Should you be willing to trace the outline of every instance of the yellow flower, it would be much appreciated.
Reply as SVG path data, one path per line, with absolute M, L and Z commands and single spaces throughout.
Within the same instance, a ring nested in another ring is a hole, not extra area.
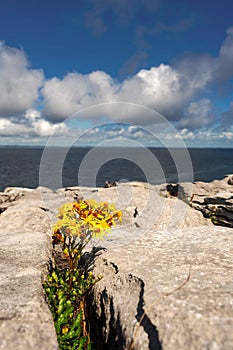
M 121 211 L 117 211 L 115 215 L 117 218 L 118 219 L 121 221 L 122 221 L 122 212 Z
M 62 206 L 59 210 L 58 218 L 60 219 L 54 226 L 53 228 L 60 231 L 60 232 L 64 238 L 67 236 L 77 236 L 82 240 L 84 236 L 91 240 L 92 237 L 101 238 L 108 233 L 117 220 L 122 221 L 122 215 L 121 211 L 117 211 L 114 205 L 110 204 L 106 202 L 97 202 L 94 200 L 81 200 L 74 203 L 67 203 Z M 65 252 L 66 256 L 69 252 Z
M 67 258 L 69 255 L 69 251 L 67 246 L 63 251 L 64 254 Z
M 69 330 L 68 326 L 63 326 L 62 329 L 62 334 L 67 334 Z

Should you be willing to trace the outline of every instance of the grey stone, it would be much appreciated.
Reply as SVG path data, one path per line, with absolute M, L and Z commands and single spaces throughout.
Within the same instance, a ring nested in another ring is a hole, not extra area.
M 48 219 L 45 214 L 41 209 L 27 207 L 27 209 L 20 208 L 19 202 L 17 207 L 9 207 L 0 217 L 0 235 L 1 239 L 0 252 L 1 259 L 0 260 L 0 349 L 6 350 L 11 350 L 58 349 L 56 337 L 51 314 L 45 299 L 42 286 L 42 281 L 47 273 L 47 265 L 51 256 Z
M 147 349 L 186 350 L 206 349 L 229 350 L 233 348 L 233 336 L 231 330 L 233 326 L 233 254 L 232 229 L 215 226 L 196 211 L 178 198 L 168 196 L 158 187 L 149 186 L 144 184 L 133 183 L 127 186 L 120 184 L 118 189 L 101 189 L 94 195 L 105 200 L 117 202 L 121 206 L 121 192 L 126 196 L 128 202 L 122 205 L 124 219 L 122 225 L 114 230 L 103 242 L 95 242 L 108 250 L 95 261 L 94 274 L 103 274 L 103 279 L 95 285 L 94 290 L 91 296 L 90 315 L 94 329 L 94 337 L 97 341 L 97 349 L 128 349 L 133 339 L 132 349 L 139 350 Z M 140 215 L 135 221 L 133 218 L 133 213 L 136 206 Z M 179 289 L 187 278 L 191 266 L 191 272 L 189 281 Z M 213 191 L 218 194 L 217 186 L 218 182 L 214 182 Z M 204 186 L 203 191 L 206 197 L 210 194 Z M 145 311 L 145 314 L 139 326 L 139 321 Z M 220 184 L 221 192 L 226 185 Z
M 198 349 L 229 350 L 233 349 L 233 253 L 232 228 L 214 226 L 210 220 L 203 217 L 202 211 L 219 210 L 231 212 L 231 199 L 233 188 L 227 182 L 227 178 L 209 183 L 182 184 L 185 196 L 181 198 L 169 196 L 166 190 L 166 185 L 154 186 L 143 183 L 133 182 L 109 188 L 75 188 L 60 189 L 55 192 L 46 188 L 40 188 L 33 190 L 11 188 L 3 193 L 19 195 L 0 216 L 1 258 L 0 265 L 0 349 L 46 349 L 57 349 L 56 337 L 50 312 L 44 298 L 41 282 L 47 273 L 47 264 L 51 256 L 51 227 L 56 218 L 57 209 L 65 202 L 72 202 L 77 196 L 115 203 L 123 213 L 123 222 L 114 228 L 112 233 L 104 241 L 94 240 L 90 246 L 98 247 L 93 251 L 103 253 L 95 256 L 94 273 L 103 275 L 103 279 L 96 284 L 91 295 L 88 309 L 92 325 L 92 334 L 96 343 L 96 349 L 135 349 L 194 350 Z M 98 246 L 108 249 L 99 251 Z M 191 268 L 189 280 L 185 281 Z M 137 207 L 138 215 L 133 217 Z
M 8 201 L 9 196 L 8 195 L 4 193 L 0 193 L 0 204 L 4 203 L 4 202 Z
M 8 207 L 12 205 L 12 202 L 16 201 L 19 197 L 20 195 L 18 191 L 14 192 L 0 192 L 0 214 L 5 211 Z
M 198 182 L 194 183 L 193 188 L 193 193 L 191 203 L 192 207 L 196 209 L 201 211 L 204 215 L 212 218 L 215 223 L 223 225 L 230 227 L 233 227 L 233 188 L 230 184 L 231 180 L 233 176 L 229 175 L 222 180 L 216 180 L 210 183 Z
M 233 185 L 233 175 L 232 175 L 228 177 L 228 181 L 226 182 L 230 185 Z
M 103 274 L 103 279 L 95 285 L 92 296 L 91 315 L 94 326 L 94 334 L 99 343 L 97 349 L 128 349 L 133 339 L 133 350 L 156 349 L 175 350 L 173 349 L 191 350 L 202 349 L 231 350 L 233 346 L 233 252 L 232 229 L 214 226 L 202 226 L 185 228 L 172 231 L 156 231 L 152 230 L 143 237 L 133 243 L 116 248 L 108 246 L 108 251 L 96 260 L 94 274 Z M 189 281 L 181 289 L 175 290 L 186 281 L 191 266 Z M 139 321 L 144 312 L 144 317 Z

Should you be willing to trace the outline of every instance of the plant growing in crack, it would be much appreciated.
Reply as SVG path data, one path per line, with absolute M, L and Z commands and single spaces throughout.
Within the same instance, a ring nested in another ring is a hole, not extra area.
M 72 350 L 77 349 L 92 349 L 86 316 L 85 303 L 85 296 L 92 286 L 100 280 L 102 276 L 93 276 L 92 272 L 88 272 L 81 266 L 80 261 L 83 254 L 83 250 L 92 238 L 102 238 L 111 232 L 111 228 L 117 221 L 121 221 L 122 213 L 116 209 L 114 205 L 103 202 L 97 202 L 93 200 L 81 200 L 74 203 L 65 204 L 59 209 L 58 220 L 53 227 L 53 247 L 57 244 L 61 246 L 63 253 L 68 265 L 67 269 L 59 270 L 55 269 L 48 275 L 48 279 L 44 284 L 44 289 L 48 298 L 55 325 L 60 350 L 61 349 L 68 349 Z

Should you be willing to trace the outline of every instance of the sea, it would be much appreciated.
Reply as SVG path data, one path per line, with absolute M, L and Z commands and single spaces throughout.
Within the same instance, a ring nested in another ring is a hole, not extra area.
M 124 182 L 133 181 L 148 182 L 152 184 L 169 183 L 177 183 L 183 181 L 203 181 L 207 182 L 217 179 L 221 179 L 227 174 L 233 174 L 233 148 L 223 148 L 219 149 L 209 148 L 202 149 L 198 148 L 184 149 L 146 148 L 130 148 L 124 147 L 104 148 L 94 147 L 96 148 L 74 147 L 67 149 L 63 147 L 22 147 L 0 146 L 0 191 L 2 191 L 7 187 L 22 187 L 35 188 L 39 186 L 45 186 L 54 189 L 62 187 L 78 186 L 97 187 L 104 187 L 106 182 Z

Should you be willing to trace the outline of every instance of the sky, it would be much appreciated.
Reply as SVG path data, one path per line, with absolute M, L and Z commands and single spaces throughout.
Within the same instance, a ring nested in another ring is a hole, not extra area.
M 72 145 L 103 145 L 110 140 L 117 145 L 128 143 L 137 146 L 178 146 L 182 144 L 191 147 L 233 147 L 233 0 L 178 0 L 98 0 L 0 0 L 0 145 Z

